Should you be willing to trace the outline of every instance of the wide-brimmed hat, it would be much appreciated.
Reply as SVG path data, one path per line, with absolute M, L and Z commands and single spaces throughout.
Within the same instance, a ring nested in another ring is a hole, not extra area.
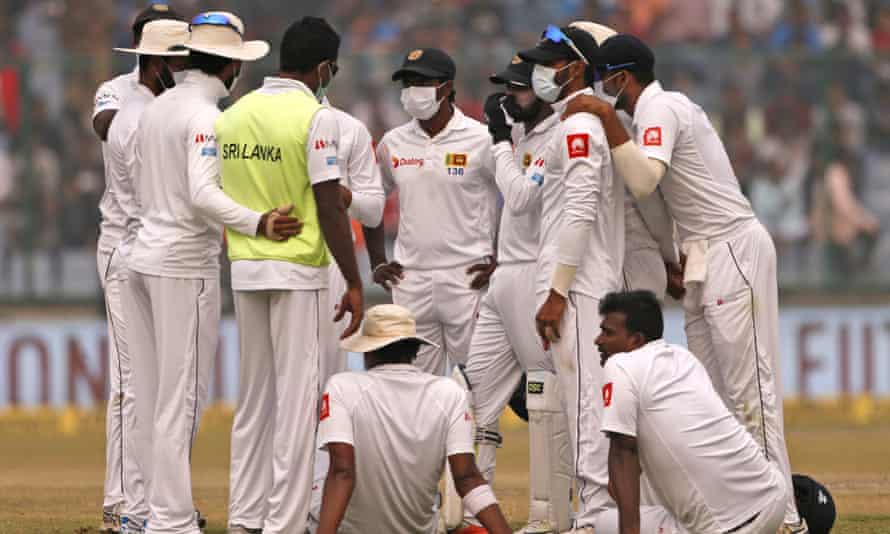
M 362 326 L 359 332 L 341 342 L 341 346 L 344 350 L 361 353 L 370 352 L 399 341 L 406 340 L 417 340 L 422 344 L 426 344 L 438 347 L 435 343 L 417 335 L 415 319 L 410 311 L 403 307 L 392 304 L 376 305 L 367 311 Z
M 190 52 L 183 46 L 189 39 L 189 24 L 183 21 L 165 19 L 151 21 L 145 24 L 139 44 L 136 48 L 114 48 L 115 51 L 134 54 L 158 56 L 187 56 Z
M 227 58 L 244 61 L 255 61 L 267 55 L 271 49 L 268 42 L 259 40 L 249 41 L 243 41 L 244 25 L 240 18 L 229 12 L 213 11 L 200 14 L 193 18 L 190 25 L 191 33 L 190 38 L 185 47 L 194 51 Z

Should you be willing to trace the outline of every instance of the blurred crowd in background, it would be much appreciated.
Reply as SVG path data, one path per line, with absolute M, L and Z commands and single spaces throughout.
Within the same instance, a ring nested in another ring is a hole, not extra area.
M 406 52 L 418 47 L 435 46 L 452 53 L 458 66 L 457 103 L 468 114 L 480 119 L 484 97 L 494 89 L 486 78 L 508 62 L 516 49 L 534 45 L 546 24 L 590 19 L 639 36 L 657 49 L 656 73 L 667 89 L 683 91 L 705 108 L 721 132 L 742 187 L 760 218 L 773 235 L 779 254 L 780 283 L 785 289 L 890 288 L 890 242 L 890 0 L 329 0 L 325 2 L 282 0 L 173 0 L 171 6 L 188 18 L 205 9 L 229 9 L 245 19 L 248 37 L 270 40 L 274 52 L 262 62 L 251 65 L 235 96 L 259 86 L 262 76 L 276 70 L 278 40 L 289 23 L 306 14 L 326 16 L 342 35 L 340 71 L 331 88 L 331 102 L 364 120 L 375 137 L 406 120 L 390 75 Z M 92 98 L 100 82 L 133 68 L 132 59 L 114 54 L 111 47 L 130 44 L 129 25 L 145 0 L 4 0 L 0 5 L 0 298 L 82 298 L 97 295 L 94 253 L 103 176 L 99 143 L 91 129 Z

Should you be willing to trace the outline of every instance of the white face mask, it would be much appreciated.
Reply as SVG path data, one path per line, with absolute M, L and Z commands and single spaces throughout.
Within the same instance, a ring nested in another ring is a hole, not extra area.
M 609 96 L 606 92 L 604 88 L 604 82 L 610 80 L 621 73 L 617 73 L 607 78 L 602 82 L 603 92 L 611 103 L 612 103 L 613 107 L 617 107 L 618 100 L 621 95 L 625 89 L 627 85 L 627 80 L 621 87 L 614 96 Z
M 187 72 L 184 70 L 180 71 L 174 71 L 173 73 L 173 77 L 176 84 L 176 85 L 180 85 L 185 79 Z
M 238 71 L 232 79 L 230 84 L 227 88 L 228 95 L 231 95 L 234 91 L 240 79 L 243 72 L 243 66 L 239 66 Z
M 330 63 L 327 63 L 326 66 L 328 70 L 329 76 L 327 84 L 322 84 L 322 76 L 320 70 L 318 71 L 319 77 L 319 85 L 315 93 L 315 95 L 319 103 L 323 103 L 325 99 L 328 87 L 333 79 L 334 74 Z M 317 68 L 320 69 L 321 65 Z
M 532 76 L 532 87 L 536 96 L 545 102 L 549 103 L 553 103 L 557 101 L 563 88 L 571 81 L 571 78 L 564 83 L 560 85 L 555 82 L 555 76 L 563 70 L 569 67 L 570 63 L 559 69 L 548 67 L 538 64 L 534 65 Z
M 434 87 L 426 86 L 414 86 L 403 88 L 401 94 L 401 102 L 406 112 L 415 119 L 422 120 L 427 120 L 435 115 L 444 99 L 436 100 L 436 95 L 437 89 L 445 85 L 446 82 Z
M 613 107 L 615 107 L 617 103 L 617 97 L 614 97 L 607 94 L 603 88 L 603 81 L 597 81 L 594 85 L 594 92 L 595 96 L 608 103 Z

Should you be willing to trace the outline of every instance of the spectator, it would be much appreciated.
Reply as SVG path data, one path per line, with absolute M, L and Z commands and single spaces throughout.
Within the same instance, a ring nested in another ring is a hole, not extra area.
M 871 52 L 871 38 L 864 19 L 864 10 L 861 0 L 832 0 L 827 7 L 827 16 L 821 32 L 821 39 L 826 48 L 834 51 L 864 55 Z M 854 11 L 860 15 L 854 17 Z
M 820 50 L 822 46 L 818 28 L 812 20 L 810 5 L 806 0 L 789 0 L 787 4 L 784 18 L 776 27 L 772 34 L 771 41 L 772 48 L 778 50 L 789 49 L 795 52 L 807 51 L 812 52 Z
M 884 1 L 875 8 L 876 12 L 874 17 L 874 28 L 872 32 L 872 44 L 873 48 L 876 53 L 885 53 L 890 52 L 890 2 Z

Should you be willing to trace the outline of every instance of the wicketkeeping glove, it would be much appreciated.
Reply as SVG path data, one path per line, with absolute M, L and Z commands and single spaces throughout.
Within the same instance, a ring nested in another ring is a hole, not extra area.
M 484 111 L 488 124 L 488 128 L 494 143 L 505 141 L 511 141 L 511 128 L 507 123 L 507 119 L 506 114 L 502 106 L 502 100 L 506 97 L 505 93 L 500 92 L 490 95 L 486 100 L 484 106 Z

